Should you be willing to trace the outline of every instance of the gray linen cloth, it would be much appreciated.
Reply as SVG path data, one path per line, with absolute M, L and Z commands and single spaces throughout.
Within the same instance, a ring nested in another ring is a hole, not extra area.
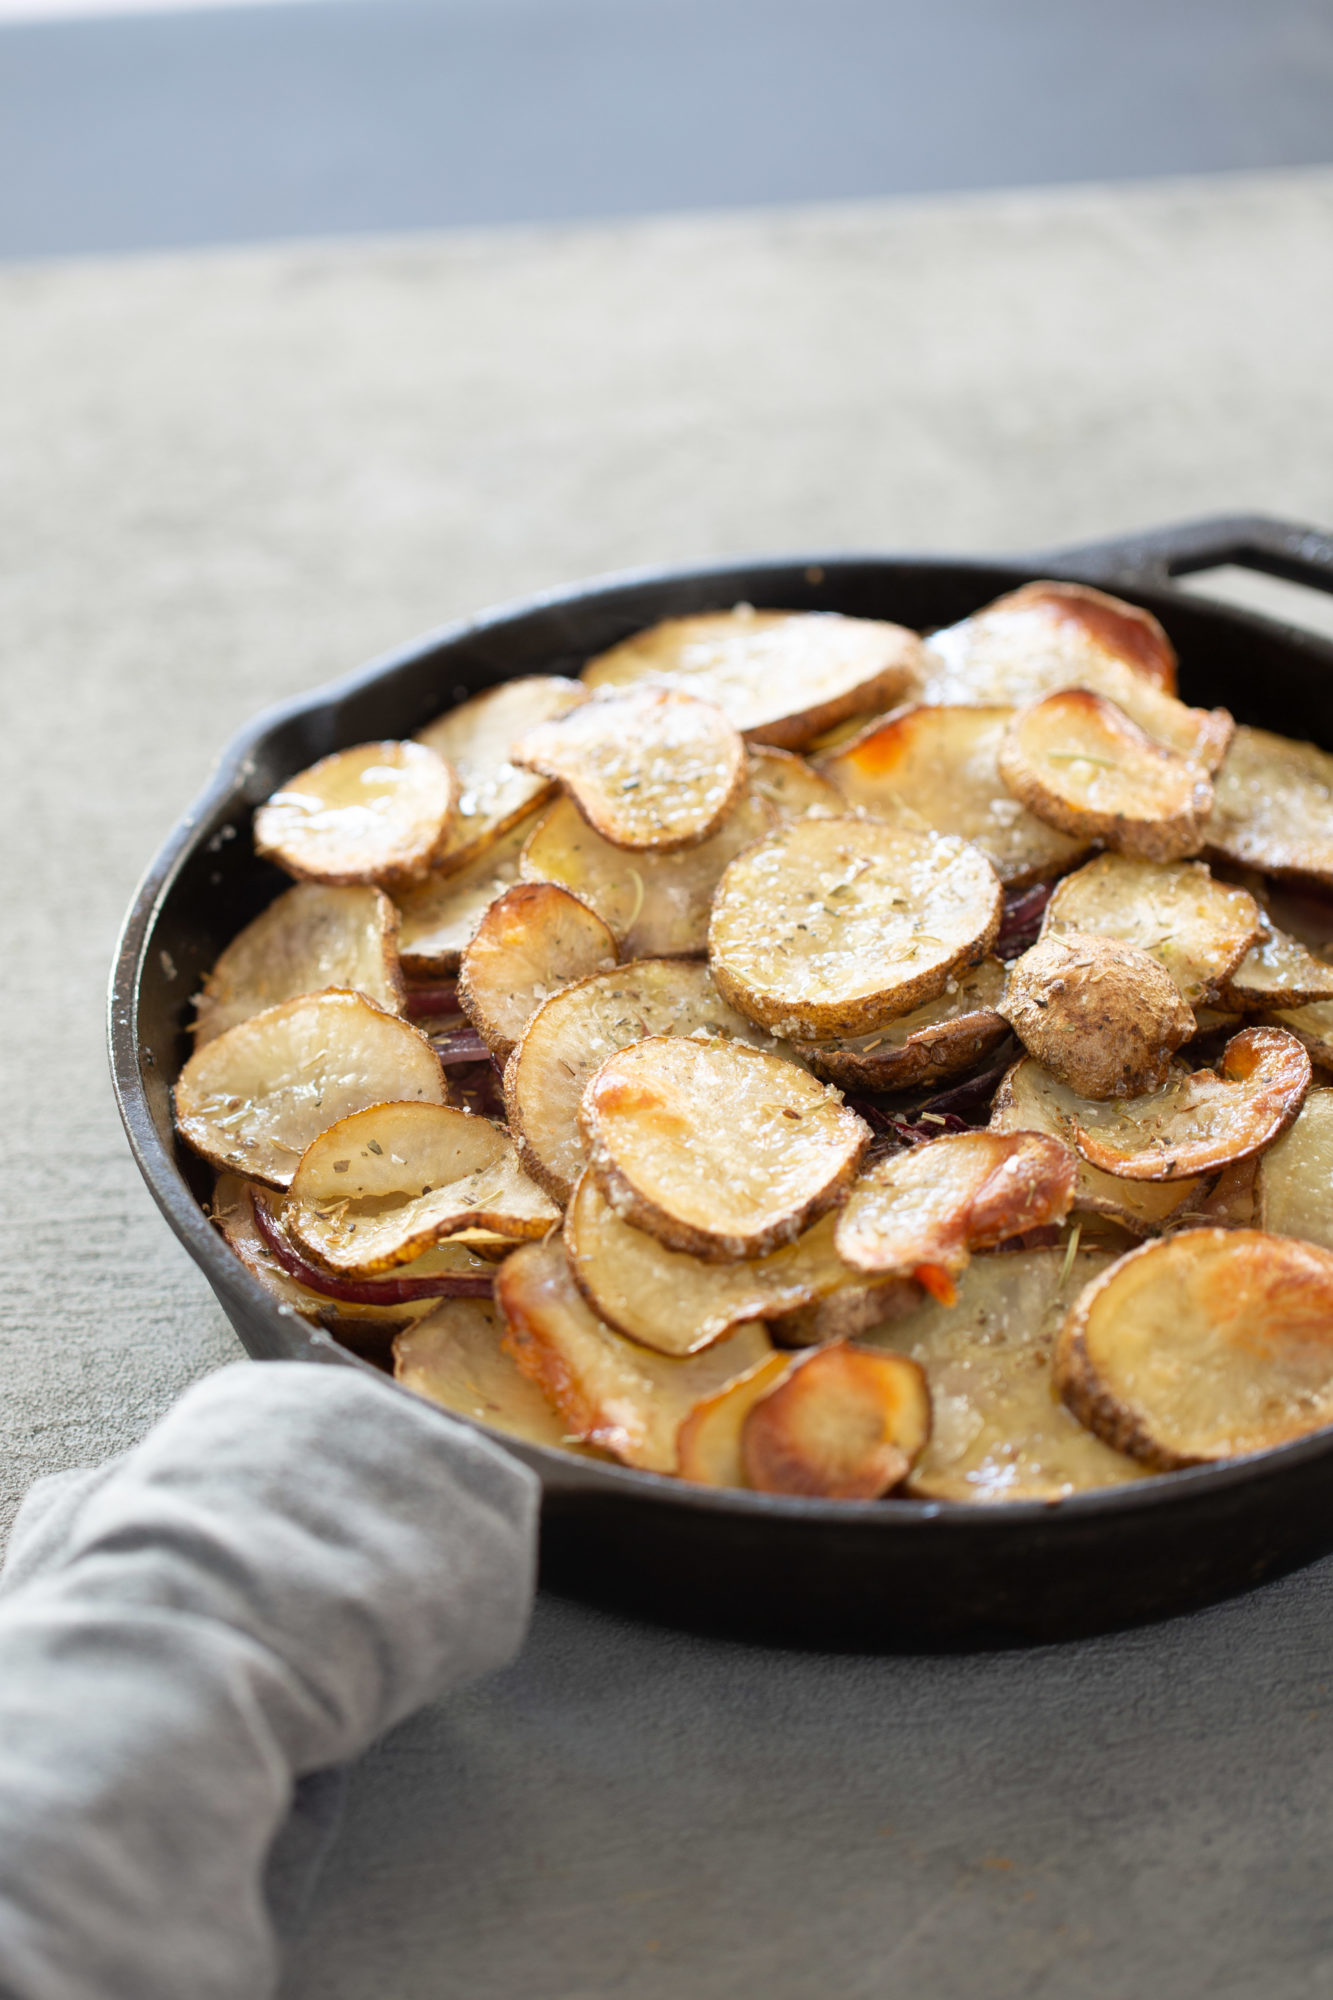
M 39 1482 L 21 1509 L 0 1583 L 0 1991 L 11 2000 L 260 2000 L 275 1990 L 281 1948 L 337 1823 L 343 1763 L 428 1699 L 507 1661 L 523 1641 L 534 1585 L 538 1487 L 531 1473 L 480 1436 L 363 1371 L 298 1363 L 236 1363 L 191 1390 L 137 1448 L 105 1467 Z

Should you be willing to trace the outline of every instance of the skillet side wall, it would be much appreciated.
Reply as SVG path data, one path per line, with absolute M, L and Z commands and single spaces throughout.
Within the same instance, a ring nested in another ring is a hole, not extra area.
M 907 1501 L 852 1508 L 710 1494 L 553 1453 L 522 1451 L 544 1478 L 543 1581 L 641 1616 L 777 1643 L 884 1648 L 1010 1643 L 1071 1637 L 1194 1607 L 1301 1564 L 1333 1547 L 1333 1436 L 1235 1466 L 1175 1475 L 1049 1507 L 942 1508 Z M 189 1049 L 190 997 L 224 945 L 287 881 L 252 854 L 252 811 L 284 778 L 333 749 L 378 736 L 409 735 L 453 701 L 524 672 L 576 672 L 585 657 L 657 618 L 746 600 L 762 608 L 829 609 L 927 628 L 949 623 L 1034 575 L 1077 573 L 1062 566 L 813 557 L 809 561 L 743 564 L 594 585 L 452 628 L 254 726 L 150 869 L 128 917 L 113 984 L 110 1033 L 117 1088 L 132 1147 L 156 1201 L 206 1275 L 250 1354 L 361 1365 L 323 1334 L 276 1308 L 227 1250 L 200 1210 L 212 1176 L 173 1139 L 169 1087 Z M 1162 618 L 1180 654 L 1182 696 L 1285 733 L 1333 745 L 1333 645 L 1166 590 L 1124 589 Z M 1117 589 L 1103 570 L 1088 579 Z

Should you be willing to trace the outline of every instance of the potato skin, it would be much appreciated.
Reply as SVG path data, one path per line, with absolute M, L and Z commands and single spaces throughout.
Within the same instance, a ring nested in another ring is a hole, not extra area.
M 1194 1035 L 1196 1023 L 1175 982 L 1155 958 L 1135 946 L 1089 933 L 1069 932 L 1040 941 L 1013 964 L 998 1012 L 1008 1020 L 1027 1050 L 1062 1082 L 1086 1098 L 1099 1101 L 1142 1094 L 1164 1086 L 1173 1052 Z

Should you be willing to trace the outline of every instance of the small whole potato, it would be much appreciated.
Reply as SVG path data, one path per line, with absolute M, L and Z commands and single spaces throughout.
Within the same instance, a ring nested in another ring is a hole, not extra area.
M 1159 1089 L 1166 1081 L 1172 1054 L 1195 1033 L 1196 1023 L 1175 982 L 1156 959 L 1133 945 L 1092 933 L 1072 931 L 1040 941 L 1010 966 L 1005 992 L 997 1008 L 1032 1056 L 1071 1089 L 1092 1101 L 1133 1096 Z

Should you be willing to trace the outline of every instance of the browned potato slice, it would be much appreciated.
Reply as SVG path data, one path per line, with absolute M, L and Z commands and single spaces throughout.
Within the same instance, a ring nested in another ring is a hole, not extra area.
M 1314 956 L 1304 945 L 1277 927 L 1268 913 L 1260 907 L 1260 937 L 1225 984 L 1220 997 L 1226 1005 L 1247 1012 L 1333 1002 L 1333 965 Z
M 1212 787 L 1203 766 L 1160 745 L 1113 703 L 1085 690 L 1055 693 L 1017 714 L 1007 727 L 999 751 L 1000 773 L 1016 798 L 1041 818 L 1086 840 L 1100 840 L 1119 851 L 1145 860 L 1168 861 L 1196 852 L 1201 843 L 1201 828 L 1212 806 Z
M 757 1366 L 772 1350 L 765 1328 L 752 1321 L 698 1354 L 682 1358 L 663 1356 L 625 1338 L 596 1317 L 578 1290 L 562 1243 L 554 1239 L 518 1249 L 497 1270 L 496 1297 L 507 1324 L 503 1347 L 558 1410 L 570 1439 L 603 1448 L 630 1465 L 658 1473 L 674 1473 L 677 1465 L 677 1432 L 694 1405 Z
M 288 1001 L 253 1016 L 196 1051 L 182 1069 L 174 1090 L 176 1125 L 183 1140 L 215 1165 L 276 1188 L 286 1188 L 307 1145 L 330 1125 L 354 1111 L 391 1099 L 414 1098 L 433 1105 L 445 1102 L 446 1088 L 442 1067 L 425 1037 L 408 1023 L 387 1014 L 357 993 L 335 991 Z
M 1210 852 L 1227 860 L 1278 875 L 1311 878 L 1333 888 L 1333 755 L 1309 743 L 1295 741 L 1264 730 L 1240 726 L 1216 778 L 1214 809 L 1203 831 Z
M 500 1343 L 506 1326 L 498 1307 L 482 1300 L 449 1300 L 395 1339 L 393 1351 L 395 1380 L 449 1411 L 526 1442 L 553 1448 L 567 1447 L 565 1424 L 540 1388 L 524 1375 Z
M 726 1263 L 711 1262 L 666 1247 L 653 1236 L 619 1218 L 585 1170 L 565 1218 L 564 1239 L 578 1285 L 596 1312 L 610 1325 L 645 1345 L 675 1355 L 699 1351 L 746 1320 L 784 1315 L 841 1290 L 866 1291 L 864 1281 L 845 1264 L 834 1249 L 834 1217 L 827 1214 L 795 1240 L 759 1259 Z
M 961 1276 L 953 1306 L 924 1299 L 912 1314 L 866 1337 L 866 1344 L 902 1352 L 924 1369 L 934 1411 L 931 1436 L 906 1485 L 914 1497 L 956 1502 L 1049 1501 L 1142 1477 L 1144 1468 L 1101 1442 L 1073 1416 L 1055 1393 L 1052 1370 L 1055 1342 L 1070 1306 L 1087 1283 L 1112 1263 L 1107 1251 L 1059 1248 L 978 1256 Z
M 462 1229 L 479 1227 L 517 1240 L 542 1235 L 560 1221 L 556 1206 L 520 1169 L 512 1141 L 502 1127 L 451 1106 L 384 1102 L 339 1121 L 308 1147 L 293 1178 L 283 1226 L 296 1245 L 334 1274 L 365 1277 L 410 1261 L 433 1243 Z
M 511 762 L 510 749 L 518 736 L 533 725 L 558 717 L 588 697 L 580 683 L 558 676 L 532 676 L 500 684 L 442 714 L 415 738 L 441 757 L 455 773 L 458 790 L 456 815 L 438 865 L 453 869 L 477 858 L 496 838 L 525 817 L 555 789 L 551 782 Z
M 619 1216 L 673 1248 L 714 1260 L 757 1258 L 794 1239 L 839 1198 L 870 1139 L 869 1127 L 842 1103 L 840 1094 L 784 1059 L 734 1041 L 668 1036 L 643 1039 L 607 1058 L 586 1089 L 579 1114 L 593 1176 Z
M 1189 1230 L 1130 1252 L 1085 1289 L 1068 1316 L 1056 1352 L 1056 1381 L 1068 1405 L 1103 1441 L 1156 1469 L 1169 1470 L 1266 1449 L 1312 1432 L 1333 1421 L 1333 1253 L 1309 1244 L 1252 1230 Z
M 531 836 L 522 855 L 521 874 L 526 881 L 553 880 L 581 898 L 601 916 L 618 939 L 626 959 L 699 955 L 706 950 L 710 904 L 717 884 L 728 863 L 773 825 L 772 809 L 753 790 L 744 795 L 717 834 L 697 846 L 672 855 L 633 855 L 599 838 L 568 799 L 559 799 Z
M 751 792 L 769 804 L 779 822 L 785 823 L 808 816 L 843 816 L 846 803 L 835 787 L 801 756 L 774 747 L 756 746 L 749 756 L 749 783 Z
M 1001 596 L 961 625 L 932 636 L 932 650 L 940 640 L 945 653 L 962 643 L 954 637 L 966 633 L 971 654 L 1046 660 L 1067 670 L 1103 657 L 1117 660 L 1168 694 L 1176 693 L 1176 655 L 1160 622 L 1147 610 L 1085 584 L 1040 579 Z M 1066 680 L 1059 685 L 1079 684 Z
M 755 1401 L 741 1425 L 741 1459 L 746 1484 L 760 1491 L 847 1500 L 876 1499 L 900 1485 L 927 1443 L 931 1425 L 930 1395 L 920 1367 L 901 1356 L 843 1343 L 816 1350 L 792 1363 L 778 1384 Z
M 386 886 L 413 881 L 425 873 L 446 847 L 457 790 L 451 770 L 434 752 L 412 742 L 380 741 L 335 753 L 288 780 L 257 812 L 253 823 L 255 853 L 274 860 L 297 877 L 332 884 L 376 882 Z
M 398 892 L 395 899 L 400 913 L 399 950 L 403 968 L 414 979 L 427 980 L 456 973 L 463 953 L 488 907 L 519 879 L 521 854 L 537 822 L 527 818 L 487 844 L 474 857 L 447 871 L 434 871 L 420 883 Z
M 745 1422 L 755 1402 L 774 1388 L 793 1364 L 790 1354 L 775 1353 L 715 1394 L 701 1400 L 688 1414 L 678 1430 L 678 1476 L 693 1482 L 726 1487 L 745 1487 L 746 1481 L 742 1457 L 742 1435 Z
M 1100 855 L 1058 884 L 1046 909 L 1042 937 L 1078 930 L 1116 938 L 1152 955 L 1167 970 L 1191 1008 L 1214 996 L 1243 959 L 1260 932 L 1260 907 L 1244 889 L 1214 879 L 1205 865 L 1198 861 L 1151 862 L 1111 853 Z
M 1229 1041 L 1218 1071 L 1178 1072 L 1161 1091 L 1140 1098 L 1087 1108 L 1072 1129 L 1073 1144 L 1090 1164 L 1121 1178 L 1139 1181 L 1176 1181 L 1214 1171 L 1268 1147 L 1295 1119 L 1311 1083 L 1310 1058 L 1297 1039 L 1280 1029 L 1254 1026 Z
M 1333 1003 L 1324 1002 L 1298 1008 L 1274 1010 L 1270 1018 L 1273 1023 L 1296 1035 L 1316 1062 L 1326 1069 L 1333 1069 Z
M 816 1075 L 847 1089 L 896 1090 L 945 1081 L 972 1068 L 999 1047 L 1008 1034 L 1008 1025 L 996 1010 L 1005 986 L 1005 968 L 997 958 L 986 958 L 977 966 L 950 974 L 943 994 L 868 1034 L 792 1044 Z
M 373 886 L 331 886 L 300 882 L 282 894 L 235 937 L 218 958 L 196 999 L 195 1046 L 200 1049 L 229 1029 L 282 1001 L 334 988 L 358 991 L 392 1014 L 402 1012 L 404 989 L 396 948 L 398 914 L 389 899 Z
M 1071 930 L 1043 938 L 1013 963 L 998 1011 L 1008 1020 L 1025 1048 L 1064 1084 L 1084 1097 L 1099 1100 L 1140 1095 L 1163 1087 L 1174 1052 L 1196 1034 L 1195 1019 L 1170 974 L 1152 955 L 1117 939 Z
M 719 1035 L 775 1050 L 772 1039 L 732 1009 L 720 997 L 706 965 L 678 958 L 636 961 L 610 972 L 594 975 L 563 990 L 540 1007 L 508 1062 L 504 1084 L 507 1115 L 527 1171 L 561 1203 L 567 1201 L 588 1158 L 578 1124 L 579 1107 L 588 1081 L 612 1053 L 650 1035 Z
M 894 821 L 906 807 L 920 825 L 963 837 L 983 852 L 1006 887 L 1054 877 L 1075 865 L 1086 853 L 1091 842 L 1062 833 L 1027 811 L 1005 786 L 998 769 L 998 750 L 1014 711 L 1006 707 L 921 706 L 912 708 L 873 725 L 861 737 L 822 761 L 820 768 L 851 806 Z
M 775 1345 L 784 1348 L 806 1348 L 855 1339 L 869 1329 L 876 1328 L 914 1309 L 921 1297 L 921 1287 L 912 1280 L 859 1273 L 852 1281 L 790 1313 L 770 1314 L 766 1320 Z
M 1291 1128 L 1259 1159 L 1255 1187 L 1255 1219 L 1260 1228 L 1270 1233 L 1304 1239 L 1333 1252 L 1333 1089 L 1312 1089 Z
M 1181 1208 L 1202 1199 L 1209 1183 L 1200 1178 L 1161 1184 L 1128 1181 L 1096 1169 L 1079 1158 L 1073 1209 L 1104 1216 L 1140 1236 L 1165 1228 Z M 1008 1132 L 1030 1130 L 1050 1133 L 1072 1147 L 1074 1130 L 1079 1122 L 1097 1114 L 1098 1107 L 1069 1090 L 1033 1059 L 1026 1056 L 1010 1070 L 995 1097 L 989 1129 Z
M 995 873 L 978 850 L 955 837 L 892 827 L 865 820 L 839 819 L 799 821 L 759 842 L 730 866 L 716 889 L 709 932 L 709 956 L 718 989 L 736 1008 L 780 1034 L 811 1041 L 866 1033 L 942 994 L 955 967 L 973 965 L 986 954 L 998 931 L 1003 899 Z
M 916 635 L 897 625 L 832 614 L 761 611 L 740 604 L 734 610 L 666 620 L 587 662 L 582 677 L 590 687 L 621 687 L 647 681 L 667 681 L 715 703 L 750 741 L 799 749 L 844 718 L 887 708 L 913 685 L 921 647 Z
M 860 1269 L 913 1277 L 946 1300 L 953 1293 L 952 1278 L 967 1265 L 973 1250 L 990 1247 L 1031 1229 L 1062 1221 L 1073 1203 L 1077 1168 L 1070 1149 L 1060 1140 L 1039 1132 L 976 1131 L 945 1136 L 883 1159 L 856 1183 L 836 1222 L 835 1241 L 839 1255 Z
M 616 940 L 600 917 L 572 894 L 551 883 L 517 883 L 488 907 L 463 954 L 458 985 L 458 999 L 497 1059 L 506 1058 L 539 1006 L 561 989 L 593 973 L 616 967 Z
M 745 786 L 748 765 L 741 737 L 717 706 L 684 691 L 652 686 L 609 692 L 525 733 L 514 746 L 514 761 L 561 782 L 584 818 L 603 839 L 622 849 L 665 853 L 695 846 L 717 832 Z
M 1042 583 L 1011 594 L 959 624 L 932 635 L 923 654 L 923 700 L 932 704 L 1004 704 L 1022 708 L 1064 688 L 1087 689 L 1113 702 L 1161 744 L 1201 763 L 1210 773 L 1220 765 L 1235 725 L 1227 711 L 1190 709 L 1174 698 L 1174 669 L 1163 671 L 1166 659 L 1151 641 L 1142 647 L 1129 640 L 1123 628 L 1107 645 L 1107 632 L 1090 632 L 1082 615 L 1068 616 L 1071 600 L 1048 597 L 1053 586 Z

